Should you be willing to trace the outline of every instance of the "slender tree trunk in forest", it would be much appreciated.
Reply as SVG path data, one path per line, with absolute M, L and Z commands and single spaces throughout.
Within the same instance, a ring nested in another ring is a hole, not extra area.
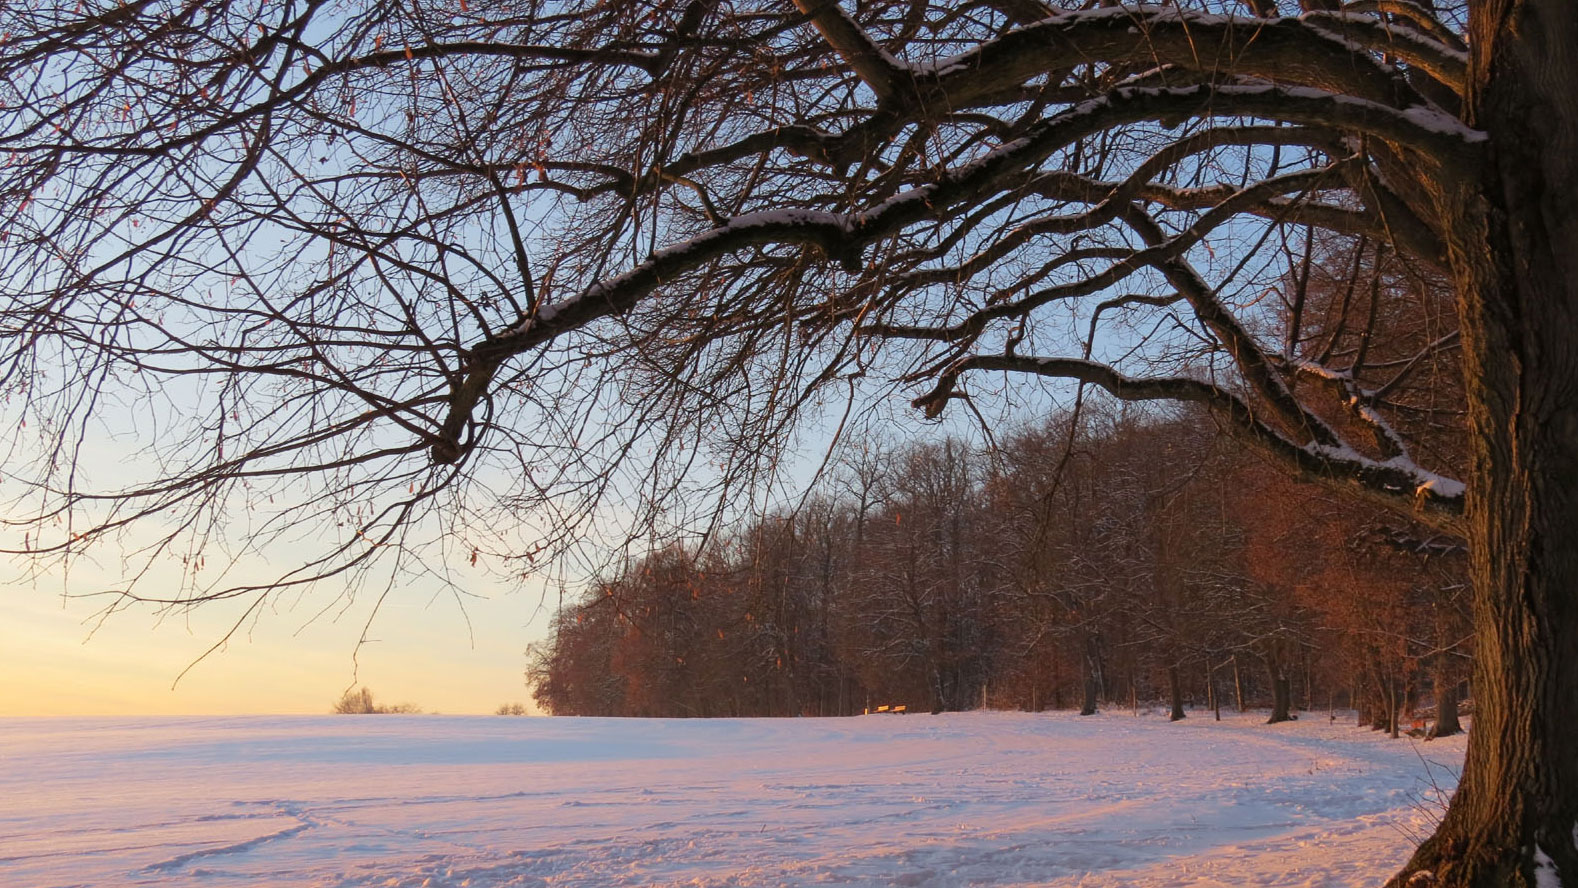
M 1313 710 L 1313 693 L 1312 670 L 1310 653 L 1308 648 L 1304 648 L 1302 652 L 1302 675 L 1304 695 L 1305 700 L 1302 709 L 1307 712 Z
M 1052 684 L 1053 699 L 1052 706 L 1054 710 L 1062 710 L 1061 657 L 1061 651 L 1055 650 L 1052 662 L 1053 669 Z
M 1372 723 L 1372 730 L 1387 732 L 1392 731 L 1393 717 L 1393 677 L 1377 667 L 1376 673 L 1377 677 L 1375 689 L 1374 705 L 1377 717 Z
M 1186 715 L 1184 711 L 1183 702 L 1180 671 L 1177 665 L 1171 665 L 1168 670 L 1169 687 L 1171 707 L 1170 721 L 1176 721 L 1184 719 Z
M 1389 734 L 1392 739 L 1398 739 L 1400 735 L 1400 726 L 1404 693 L 1399 680 L 1397 676 L 1392 676 L 1388 683 L 1388 714 Z
M 1079 714 L 1083 716 L 1094 715 L 1097 711 L 1101 687 L 1099 653 L 1099 642 L 1094 634 L 1086 637 L 1086 649 L 1084 659 L 1084 690 L 1083 703 Z
M 1457 633 L 1446 631 L 1448 625 L 1438 621 L 1438 645 L 1440 649 L 1431 663 L 1431 673 L 1435 703 L 1436 717 L 1430 729 L 1429 738 L 1453 735 L 1464 731 L 1460 720 L 1458 692 L 1462 676 L 1455 653 L 1446 646 Z M 1438 613 L 1445 612 L 1446 608 L 1441 608 Z
M 1469 119 L 1490 137 L 1482 181 L 1464 184 L 1468 195 L 1449 196 L 1447 210 L 1460 216 L 1449 255 L 1458 291 L 1472 452 L 1467 518 L 1475 617 L 1475 717 L 1460 785 L 1436 833 L 1423 844 L 1394 884 L 1412 886 L 1415 872 L 1430 871 L 1432 883 L 1451 886 L 1536 886 L 1578 884 L 1578 852 L 1573 837 L 1578 814 L 1578 546 L 1578 295 L 1578 107 L 1572 92 L 1578 81 L 1578 4 L 1568 0 L 1483 0 L 1470 5 Z
M 1273 724 L 1293 720 L 1291 713 L 1291 683 L 1288 677 L 1279 644 L 1273 643 L 1266 652 L 1265 659 L 1273 693 L 1272 711 L 1266 724 Z
M 1437 716 L 1430 733 L 1431 738 L 1449 736 L 1463 732 L 1459 716 L 1456 682 L 1442 670 L 1438 668 L 1435 686 Z
M 1241 713 L 1245 711 L 1245 702 L 1243 686 L 1239 665 L 1236 654 L 1232 659 L 1235 693 L 1235 700 L 1236 710 Z
M 1082 705 L 1079 714 L 1083 716 L 1093 715 L 1097 712 L 1098 704 L 1098 686 L 1094 676 L 1088 674 L 1085 679 Z

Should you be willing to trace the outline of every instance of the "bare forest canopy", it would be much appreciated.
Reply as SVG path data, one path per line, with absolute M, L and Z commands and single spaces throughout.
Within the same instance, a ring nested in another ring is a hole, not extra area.
M 1108 403 L 1073 429 L 1068 418 L 1014 435 L 993 451 L 974 450 L 956 441 L 868 448 L 833 471 L 826 495 L 744 526 L 698 554 L 671 547 L 632 561 L 559 609 L 547 642 L 534 650 L 530 674 L 539 704 L 554 714 L 645 717 L 852 715 L 883 705 L 905 705 L 913 712 L 997 707 L 1031 710 L 1164 703 L 1180 718 L 1189 704 L 1203 708 L 1267 707 L 1279 721 L 1301 708 L 1357 707 L 1361 724 L 1406 731 L 1418 720 L 1451 732 L 1471 653 L 1465 551 L 1449 540 L 1414 538 L 1390 516 L 1294 485 L 1224 441 L 1196 415 L 1139 417 Z

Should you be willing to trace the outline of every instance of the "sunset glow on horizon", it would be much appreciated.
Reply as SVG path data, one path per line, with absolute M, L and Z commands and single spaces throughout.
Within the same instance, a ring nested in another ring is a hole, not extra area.
M 235 714 L 324 714 L 350 686 L 368 686 L 382 703 L 411 703 L 424 711 L 451 714 L 490 713 L 506 702 L 532 703 L 524 680 L 525 648 L 536 637 L 555 601 L 536 590 L 509 591 L 489 587 L 487 597 L 469 598 L 462 609 L 453 596 L 414 588 L 392 595 L 382 606 L 363 646 L 356 647 L 372 603 L 359 601 L 343 611 L 314 615 L 325 602 L 308 600 L 293 608 L 267 609 L 238 629 L 228 642 L 204 657 L 244 610 L 233 602 L 208 603 L 187 614 L 159 616 L 150 609 L 133 608 L 98 619 L 100 604 L 91 599 L 67 599 L 46 589 L 14 586 L 0 607 L 0 716 Z

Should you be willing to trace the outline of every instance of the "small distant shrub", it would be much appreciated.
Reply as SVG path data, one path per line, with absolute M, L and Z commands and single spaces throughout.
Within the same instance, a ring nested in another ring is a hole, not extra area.
M 393 704 L 380 704 L 376 702 L 370 689 L 364 686 L 357 690 L 347 690 L 333 706 L 332 711 L 337 714 L 407 714 L 420 713 L 421 709 L 409 703 Z
M 495 711 L 495 715 L 523 716 L 528 714 L 527 708 L 522 704 L 518 702 L 501 704 Z

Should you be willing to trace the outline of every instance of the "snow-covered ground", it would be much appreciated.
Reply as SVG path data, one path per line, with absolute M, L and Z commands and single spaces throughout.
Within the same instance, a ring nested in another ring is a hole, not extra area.
M 0 886 L 91 886 L 792 886 L 824 884 L 922 886 L 1373 886 L 1400 865 L 1435 813 L 1435 786 L 1448 792 L 1463 754 L 1462 737 L 1427 743 L 1395 740 L 1320 716 L 1273 727 L 1246 716 L 1213 723 L 1206 712 L 1174 725 L 1159 716 L 973 713 L 821 719 L 687 721 L 411 716 L 250 717 L 131 719 L 0 719 Z

